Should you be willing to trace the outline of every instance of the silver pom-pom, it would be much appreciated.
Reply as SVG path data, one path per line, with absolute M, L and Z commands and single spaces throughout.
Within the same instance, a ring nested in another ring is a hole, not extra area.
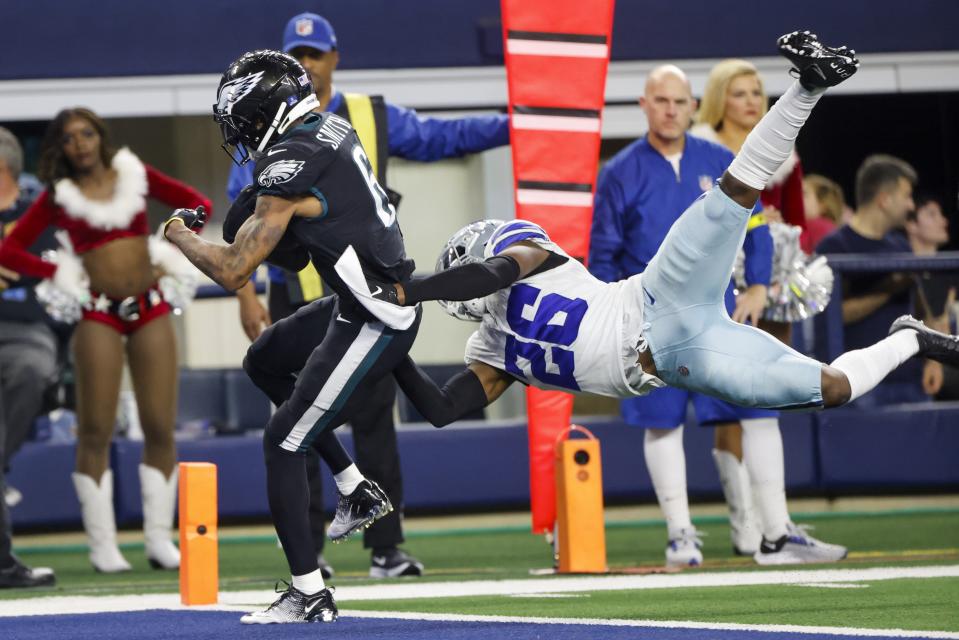
M 766 307 L 763 314 L 765 320 L 780 322 L 796 322 L 810 318 L 822 312 L 830 301 L 833 285 L 834 274 L 823 256 L 812 259 L 801 250 L 799 242 L 801 227 L 775 222 L 768 225 L 774 242 L 773 271 Z M 744 252 L 740 250 L 734 268 L 734 279 L 738 290 L 746 287 Z

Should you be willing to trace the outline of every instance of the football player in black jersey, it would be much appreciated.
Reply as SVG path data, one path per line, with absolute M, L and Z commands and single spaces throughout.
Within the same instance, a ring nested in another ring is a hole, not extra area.
M 270 511 L 292 573 L 292 585 L 267 610 L 243 616 L 243 623 L 335 621 L 337 608 L 318 568 L 308 516 L 309 497 L 304 452 L 315 446 L 330 466 L 342 497 L 328 535 L 342 538 L 392 509 L 383 491 L 361 475 L 333 435 L 363 401 L 364 388 L 391 372 L 411 348 L 419 325 L 420 309 L 401 316 L 376 305 L 371 296 L 357 296 L 340 274 L 354 274 L 352 281 L 401 281 L 413 273 L 413 263 L 406 255 L 395 211 L 375 177 L 365 152 L 349 122 L 333 114 L 312 112 L 318 104 L 307 73 L 292 57 L 273 50 L 247 53 L 228 67 L 220 83 L 214 115 L 223 135 L 225 149 L 237 163 L 255 161 L 253 192 L 235 202 L 226 224 L 227 245 L 206 242 L 190 230 L 201 223 L 203 211 L 177 209 L 165 223 L 164 233 L 197 267 L 228 290 L 238 290 L 264 260 L 301 269 L 309 259 L 337 295 L 319 299 L 265 330 L 248 351 L 243 368 L 278 407 L 265 429 L 264 443 Z M 338 260 L 354 267 L 352 271 L 336 269 Z

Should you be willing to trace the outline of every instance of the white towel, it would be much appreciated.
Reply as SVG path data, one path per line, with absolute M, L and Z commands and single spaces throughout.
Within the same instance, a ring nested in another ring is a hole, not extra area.
M 391 328 L 399 330 L 404 330 L 409 328 L 415 320 L 416 314 L 415 307 L 402 307 L 373 297 L 370 291 L 355 249 L 350 244 L 334 266 L 336 272 L 361 304 L 378 319 Z

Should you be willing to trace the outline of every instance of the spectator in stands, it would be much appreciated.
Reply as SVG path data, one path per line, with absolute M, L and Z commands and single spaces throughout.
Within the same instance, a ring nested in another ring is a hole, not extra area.
M 176 347 L 169 306 L 157 286 L 157 273 L 172 248 L 148 245 L 147 195 L 173 207 L 210 207 L 209 200 L 191 188 L 142 163 L 130 150 L 112 146 L 104 121 L 87 108 L 63 109 L 49 125 L 42 143 L 38 175 L 47 187 L 0 246 L 0 264 L 23 275 L 49 279 L 54 286 L 85 305 L 72 342 L 76 371 L 78 428 L 76 471 L 72 477 L 80 501 L 93 567 L 100 572 L 127 571 L 130 566 L 117 547 L 113 500 L 113 479 L 109 464 L 109 448 L 115 420 L 125 356 L 129 365 L 145 440 L 143 463 L 139 468 L 143 502 L 146 557 L 155 568 L 176 569 L 179 565 L 179 552 L 170 539 L 176 495 L 174 432 L 177 376 Z M 52 226 L 66 230 L 72 247 L 58 250 L 56 263 L 42 259 L 28 252 L 36 239 Z
M 806 231 L 801 237 L 801 248 L 808 254 L 813 253 L 819 242 L 826 236 L 835 231 L 838 225 L 842 223 L 845 202 L 842 188 L 835 182 L 821 175 L 810 174 L 803 177 L 803 197 L 806 220 Z
M 927 325 L 940 331 L 952 332 L 959 278 L 955 272 L 941 272 L 924 272 L 920 274 L 917 290 L 917 314 Z M 916 208 L 907 214 L 905 229 L 913 253 L 920 256 L 934 256 L 940 248 L 949 242 L 948 220 L 944 214 L 940 202 L 931 196 L 924 194 L 916 198 Z M 959 370 L 928 359 L 924 367 L 922 380 L 924 391 L 940 400 L 959 400 Z
M 910 212 L 915 208 L 912 196 L 918 177 L 913 167 L 901 159 L 887 155 L 874 155 L 865 159 L 856 174 L 856 211 L 850 222 L 823 239 L 816 248 L 819 254 L 855 253 L 880 255 L 892 252 L 910 252 L 910 245 L 901 235 L 892 232 L 903 227 Z M 915 279 L 908 273 L 862 273 L 842 275 L 843 296 L 844 347 L 846 351 L 866 347 L 885 336 L 892 321 L 913 309 L 909 294 Z M 876 389 L 856 401 L 858 406 L 874 406 L 893 403 L 922 401 L 928 399 L 922 388 L 921 364 L 915 357 L 893 372 Z
M 5 478 L 9 460 L 28 434 L 33 421 L 40 411 L 44 392 L 55 376 L 57 360 L 57 340 L 48 324 L 48 318 L 36 299 L 31 281 L 21 280 L 16 273 L 0 267 L 0 497 L 0 549 L 0 588 L 20 588 L 55 584 L 55 576 L 52 570 L 44 568 L 31 569 L 23 564 L 12 554 L 11 523 L 6 499 L 7 489 Z M 19 187 L 23 163 L 23 152 L 15 136 L 7 129 L 0 127 L 0 224 L 0 235 L 25 212 L 37 194 Z M 36 253 L 50 246 L 55 240 L 49 235 L 38 240 L 31 249 Z
M 757 533 L 761 528 L 768 540 L 776 540 L 787 531 L 798 530 L 788 516 L 784 485 L 784 462 L 778 412 L 763 410 L 738 410 L 727 414 L 723 420 L 715 424 L 713 453 L 730 513 L 734 548 L 747 551 L 759 543 Z M 714 66 L 710 73 L 691 133 L 723 145 L 734 154 L 739 152 L 747 136 L 767 111 L 768 100 L 761 77 L 753 63 L 740 59 L 727 59 Z M 761 194 L 761 216 L 769 222 L 782 222 L 803 228 L 803 238 L 807 235 L 802 182 L 802 166 L 794 148 L 787 159 L 772 176 L 768 186 Z M 757 326 L 787 344 L 791 343 L 791 324 L 760 319 Z
M 509 144 L 508 116 L 502 115 L 473 117 L 448 120 L 422 117 L 412 110 L 385 101 L 381 95 L 342 94 L 334 87 L 333 78 L 339 59 L 336 35 L 330 22 L 316 13 L 302 13 L 289 20 L 284 31 L 283 51 L 295 57 L 309 73 L 322 110 L 333 112 L 352 122 L 370 159 L 379 183 L 385 188 L 393 205 L 398 207 L 400 195 L 388 187 L 387 166 L 390 155 L 425 162 L 457 157 Z M 395 383 L 390 376 L 378 383 L 362 413 L 351 423 L 358 466 L 365 476 L 378 483 L 396 507 L 395 511 L 378 521 L 364 533 L 364 547 L 372 550 L 370 574 L 373 578 L 422 574 L 423 564 L 397 547 L 404 541 L 402 529 L 403 487 L 393 414 Z M 252 281 L 238 291 L 241 323 L 248 337 L 253 341 L 264 328 L 324 294 L 323 284 L 311 264 L 298 274 L 286 273 L 277 267 L 269 267 L 268 311 L 258 300 Z M 312 451 L 307 459 L 311 483 L 311 520 L 320 566 L 326 578 L 332 576 L 332 569 L 322 556 L 324 541 L 324 520 L 321 479 L 318 458 Z M 232 166 L 227 191 L 232 201 L 251 180 L 253 163 Z

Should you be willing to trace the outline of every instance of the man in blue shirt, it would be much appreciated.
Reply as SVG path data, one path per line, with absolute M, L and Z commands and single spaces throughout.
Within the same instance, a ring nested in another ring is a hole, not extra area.
M 652 70 L 640 102 L 649 122 L 649 132 L 614 156 L 604 167 L 598 178 L 588 266 L 593 274 L 604 281 L 615 281 L 643 272 L 681 213 L 720 177 L 735 157 L 727 148 L 687 134 L 696 105 L 685 73 L 671 64 Z M 647 466 L 667 525 L 669 542 L 666 549 L 667 565 L 693 565 L 702 563 L 701 544 L 691 523 L 686 490 L 685 462 L 682 435 L 688 401 L 692 399 L 700 424 L 721 424 L 776 414 L 765 410 L 747 409 L 675 388 L 664 388 L 651 395 L 624 400 L 621 406 L 626 423 L 646 428 L 644 449 Z M 761 215 L 753 215 L 745 241 L 747 288 L 736 297 L 731 284 L 726 293 L 726 305 L 733 320 L 756 324 L 763 311 L 772 270 L 773 245 L 769 230 Z M 758 530 L 737 532 L 737 516 L 743 523 L 742 502 L 748 501 L 749 483 L 741 466 L 723 464 L 733 455 L 719 450 L 713 451 L 730 505 L 734 544 L 739 552 L 753 554 L 760 543 Z M 776 499 L 786 522 L 784 489 Z
M 382 97 L 340 93 L 333 85 L 333 76 L 339 60 L 337 41 L 332 25 L 323 17 L 313 13 L 303 13 L 289 19 L 284 32 L 283 51 L 298 59 L 309 75 L 322 110 L 336 113 L 352 123 L 371 161 L 378 181 L 386 190 L 393 205 L 398 206 L 400 195 L 388 188 L 386 168 L 389 155 L 424 162 L 457 157 L 509 144 L 508 115 L 470 117 L 451 120 L 421 117 L 413 110 L 387 102 Z M 403 540 L 401 520 L 402 503 L 402 482 L 393 415 L 395 383 L 387 376 L 377 386 L 363 412 L 352 424 L 357 463 L 365 475 L 379 484 L 397 507 L 396 511 L 381 519 L 364 533 L 364 547 L 372 549 L 370 576 L 376 577 L 421 575 L 424 565 L 397 547 Z M 297 275 L 272 266 L 269 270 L 269 311 L 258 300 L 252 281 L 238 291 L 241 323 L 248 337 L 253 341 L 270 322 L 288 316 L 301 306 L 323 294 L 322 284 L 312 266 Z M 324 539 L 322 493 L 316 456 L 312 453 L 309 459 L 311 479 L 311 519 L 320 566 L 328 578 L 333 569 L 321 558 Z M 253 163 L 232 166 L 226 192 L 232 201 L 252 180 Z
M 866 158 L 856 174 L 857 211 L 848 224 L 839 228 L 821 241 L 816 249 L 819 254 L 912 252 L 906 237 L 894 232 L 904 226 L 908 214 L 916 208 L 911 195 L 919 178 L 912 166 L 898 158 L 886 155 L 874 155 Z M 846 350 L 858 349 L 885 335 L 892 319 L 913 312 L 910 292 L 915 281 L 909 274 L 864 273 L 842 275 L 843 299 L 844 346 Z M 906 402 L 929 401 L 922 388 L 921 360 L 914 358 L 890 374 L 876 389 L 857 400 L 857 406 L 863 407 Z

